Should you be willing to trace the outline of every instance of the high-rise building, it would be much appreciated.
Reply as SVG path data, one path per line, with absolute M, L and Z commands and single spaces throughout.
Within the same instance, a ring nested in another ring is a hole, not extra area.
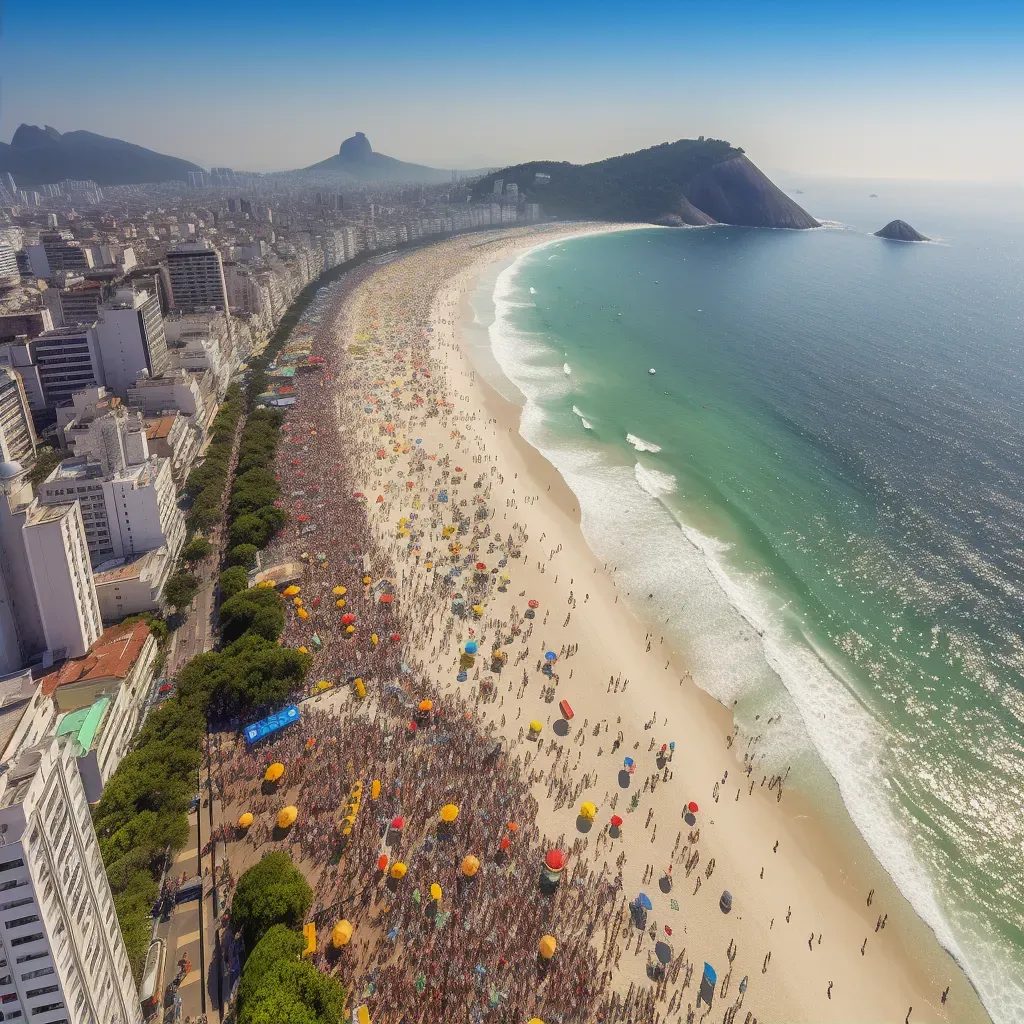
M 222 261 L 219 251 L 211 244 L 201 240 L 179 244 L 168 251 L 166 258 L 170 277 L 173 309 L 187 313 L 215 310 L 229 312 Z
M 503 190 L 503 186 L 504 182 L 502 178 L 496 178 L 493 184 L 493 195 L 501 195 Z
M 20 377 L 17 372 L 7 368 L 0 368 L 0 456 L 4 462 L 28 462 L 34 457 L 36 448 L 36 437 L 26 395 Z
M 0 887 L 6 900 L 0 905 L 0 955 L 6 966 L 0 989 L 4 1019 L 46 1024 L 141 1024 L 141 1010 L 71 742 L 54 738 L 28 748 L 6 764 L 0 778 L 0 828 L 4 842 L 0 859 Z
M 44 294 L 44 301 L 49 309 L 57 326 L 72 326 L 93 324 L 98 318 L 98 312 L 107 288 L 102 282 L 91 280 L 87 281 L 79 276 L 73 276 L 61 287 L 49 287 Z
M 206 174 L 202 171 L 188 171 L 188 182 L 190 187 L 195 188 L 202 188 L 206 183 Z
M 152 376 L 161 376 L 168 367 L 168 356 L 162 314 L 157 296 L 144 290 L 136 291 L 130 288 L 122 288 L 101 307 L 96 325 L 97 338 L 107 387 L 123 397 L 142 371 Z
M 91 251 L 76 243 L 72 235 L 65 231 L 49 231 L 41 233 L 39 243 L 24 247 L 30 258 L 33 275 L 39 278 L 48 278 L 61 271 L 82 271 L 92 269 L 94 264 Z
M 15 250 L 12 246 L 0 243 L 0 292 L 19 285 L 21 279 Z
M 69 402 L 76 391 L 105 384 L 105 379 L 95 326 L 61 327 L 44 333 L 32 341 L 28 345 L 46 407 L 52 408 Z

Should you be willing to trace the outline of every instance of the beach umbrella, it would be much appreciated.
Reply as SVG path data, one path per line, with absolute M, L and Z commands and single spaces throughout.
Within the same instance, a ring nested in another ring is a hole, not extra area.
M 720 908 L 722 912 L 727 914 L 731 911 L 733 899 L 731 893 L 727 890 L 722 893 L 720 900 Z
M 374 779 L 371 785 L 371 799 L 375 800 L 379 797 L 381 789 L 381 784 L 380 780 Z
M 479 861 L 474 855 L 470 854 L 461 861 L 461 871 L 466 878 L 472 878 L 478 872 L 480 865 Z
M 646 894 L 641 892 L 638 896 L 636 901 L 639 906 L 648 911 L 653 910 L 652 902 Z
M 277 821 L 278 827 L 282 829 L 288 828 L 297 820 L 298 811 L 295 806 L 291 805 L 280 810 L 278 814 Z
M 275 782 L 281 778 L 285 772 L 285 767 L 281 762 L 276 762 L 269 765 L 265 772 L 264 779 L 268 782 Z
M 403 816 L 395 816 L 392 820 L 390 826 L 394 831 L 401 831 L 404 827 L 405 822 Z
M 511 847 L 511 842 L 508 836 L 504 836 L 500 841 L 500 848 L 507 851 Z
M 334 948 L 338 949 L 348 944 L 353 934 L 353 926 L 348 920 L 341 920 L 333 927 L 331 937 Z
M 407 874 L 407 865 L 402 862 L 397 862 L 390 868 L 390 877 L 396 880 L 400 880 Z
M 339 598 L 335 603 L 337 608 L 345 608 L 347 601 L 343 598 Z
M 367 692 L 363 681 L 361 678 L 357 678 L 354 682 L 354 691 L 358 699 L 361 699 L 365 697 Z
M 453 804 L 447 804 L 440 810 L 440 817 L 442 822 L 451 823 L 455 821 L 459 813 L 459 809 L 457 805 Z
M 517 832 L 518 828 L 518 824 L 515 822 L 509 822 L 507 825 L 509 831 L 513 832 L 513 833 Z
M 613 815 L 610 820 L 610 824 L 614 827 L 618 828 L 622 826 L 624 820 L 618 815 Z
M 565 856 L 563 851 L 557 848 L 549 850 L 545 857 L 545 864 L 548 869 L 555 872 L 563 870 L 565 866 Z
M 438 902 L 442 899 L 443 894 L 441 886 L 435 882 L 430 885 L 429 891 L 432 899 Z
M 332 594 L 336 596 L 344 596 L 347 592 L 347 587 L 339 585 L 332 588 Z
M 544 1022 L 539 1018 L 534 1017 L 527 1024 L 544 1024 Z
M 248 829 L 253 824 L 254 818 L 253 814 L 250 812 L 245 812 L 238 818 L 238 827 L 242 829 Z
M 349 612 L 344 614 L 341 618 L 341 623 L 344 625 L 355 623 L 356 617 L 354 613 Z
M 699 809 L 697 803 L 693 801 L 690 801 L 687 806 L 688 811 L 691 813 L 697 813 Z
M 537 609 L 539 606 L 539 602 L 535 599 L 530 599 L 528 602 L 528 607 L 532 609 Z
M 472 610 L 474 614 L 478 617 L 482 616 L 484 612 L 484 608 L 481 604 L 477 604 L 472 606 Z
M 557 941 L 552 935 L 546 935 L 541 938 L 538 948 L 540 957 L 547 960 L 554 956 L 557 946 Z
M 547 651 L 544 656 L 545 660 L 548 662 L 552 662 L 556 660 L 557 656 L 554 651 Z
M 379 641 L 379 637 L 376 633 L 372 633 L 370 638 L 371 642 L 374 646 L 378 645 Z
M 478 645 L 473 641 L 468 641 L 465 645 L 465 652 L 470 655 L 475 655 L 478 650 Z
M 304 604 L 303 598 L 298 596 L 294 598 L 293 597 L 292 602 L 295 607 L 302 607 Z
M 478 571 L 482 571 L 486 570 L 486 564 L 482 561 L 476 563 L 475 567 Z
M 306 621 L 309 617 L 309 613 L 303 608 L 299 608 L 297 613 L 299 618 Z
M 389 604 L 393 603 L 394 599 L 394 595 L 392 594 L 386 593 L 381 595 L 380 599 L 380 603 L 385 604 Z
M 299 594 L 301 592 L 301 588 L 294 584 L 287 587 L 283 592 L 283 596 L 288 597 L 292 597 Z
M 628 756 L 624 758 L 624 768 L 630 769 L 634 767 L 634 759 Z
M 361 579 L 364 585 L 369 585 L 372 581 L 370 576 L 365 576 Z
M 581 804 L 580 811 L 580 815 L 589 821 L 593 820 L 596 814 L 596 807 L 594 803 L 589 801 L 586 801 Z
M 355 626 L 350 624 L 345 627 L 345 633 L 350 636 L 355 633 Z
M 388 863 L 388 856 L 385 854 L 381 854 L 378 858 L 377 863 L 377 867 L 380 872 L 386 870 Z
M 543 725 L 539 720 L 532 720 L 529 726 L 531 733 L 538 734 L 542 731 Z
M 432 700 L 428 699 L 423 699 L 419 704 L 419 710 L 424 712 L 428 712 L 432 710 L 433 706 Z

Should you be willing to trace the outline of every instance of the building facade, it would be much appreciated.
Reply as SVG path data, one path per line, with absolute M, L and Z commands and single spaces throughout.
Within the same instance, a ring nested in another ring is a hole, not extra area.
M 144 290 L 137 291 L 128 288 L 119 290 L 100 310 L 96 330 L 106 385 L 110 390 L 123 397 L 139 375 L 160 376 L 168 369 L 168 356 L 162 314 L 157 296 Z
M 230 312 L 221 255 L 213 245 L 203 241 L 181 243 L 167 252 L 166 259 L 170 277 L 173 309 L 183 313 L 215 311 Z

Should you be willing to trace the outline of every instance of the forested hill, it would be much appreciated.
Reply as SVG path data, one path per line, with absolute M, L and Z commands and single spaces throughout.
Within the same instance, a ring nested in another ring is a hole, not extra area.
M 819 226 L 816 220 L 777 187 L 739 149 L 722 140 L 682 140 L 584 165 L 561 162 L 537 161 L 510 167 L 484 177 L 474 187 L 474 198 L 483 199 L 494 193 L 494 180 L 501 178 L 505 187 L 512 182 L 527 201 L 540 203 L 545 216 L 695 224 L 722 223 L 755 226 L 806 228 Z

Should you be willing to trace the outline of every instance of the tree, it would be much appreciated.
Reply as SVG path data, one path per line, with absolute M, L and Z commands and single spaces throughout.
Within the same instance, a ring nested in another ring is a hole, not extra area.
M 201 536 L 195 536 L 181 552 L 181 558 L 187 562 L 197 562 L 207 557 L 213 549 L 212 544 L 205 538 Z
M 165 602 L 177 611 L 187 608 L 198 591 L 200 582 L 195 575 L 187 571 L 180 571 L 168 579 L 165 585 L 163 595 Z
M 280 1024 L 285 1021 L 299 1024 L 341 1024 L 346 992 L 336 979 L 320 973 L 313 965 L 300 959 L 304 943 L 299 933 L 279 924 L 270 928 L 251 951 L 244 965 L 237 993 L 239 1024 Z
M 231 598 L 237 594 L 248 589 L 248 572 L 243 566 L 235 565 L 224 570 L 219 577 L 219 586 L 225 599 Z
M 253 567 L 259 550 L 257 546 L 248 543 L 234 545 L 227 553 L 226 560 L 228 566 L 239 566 L 247 569 Z
M 35 461 L 27 476 L 28 482 L 36 487 L 45 480 L 60 463 L 63 457 L 61 453 L 53 448 L 45 447 L 37 449 Z
M 240 592 L 223 603 L 220 609 L 220 623 L 222 640 L 229 645 L 249 631 L 275 643 L 283 633 L 286 621 L 282 598 L 271 588 L 255 588 Z
M 253 949 L 266 932 L 276 924 L 283 924 L 296 929 L 303 920 L 312 902 L 312 890 L 286 852 L 274 852 L 266 855 L 240 877 L 232 903 L 231 914 L 232 928 L 241 931 L 247 949 Z
M 240 516 L 231 523 L 229 531 L 230 544 L 234 546 L 246 544 L 261 550 L 269 541 L 271 535 L 268 535 L 263 521 L 257 514 L 245 514 Z

